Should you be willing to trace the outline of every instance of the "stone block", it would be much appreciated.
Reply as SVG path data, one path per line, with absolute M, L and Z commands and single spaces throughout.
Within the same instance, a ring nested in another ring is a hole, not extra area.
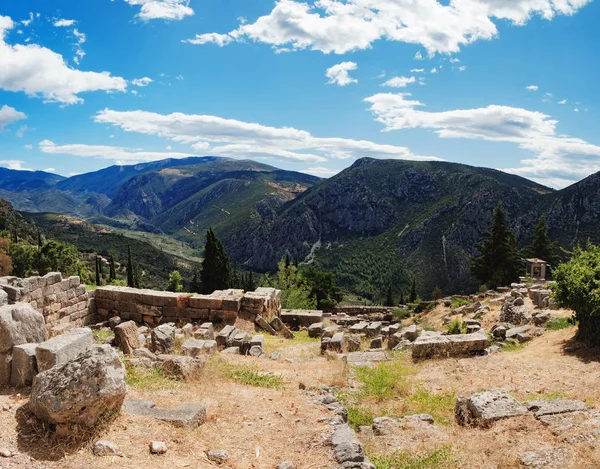
M 361 346 L 361 339 L 360 335 L 352 334 L 347 337 L 347 344 L 348 352 L 356 352 L 360 350 Z
M 129 321 L 117 325 L 114 329 L 116 343 L 122 350 L 124 354 L 129 355 L 136 349 L 141 348 L 143 344 L 139 341 L 138 329 L 137 324 L 133 321 Z
M 562 399 L 558 398 L 559 399 L 546 399 L 530 401 L 526 403 L 527 409 L 535 414 L 535 418 L 539 418 L 543 416 L 554 415 L 588 410 L 587 406 L 583 401 Z
M 175 340 L 175 329 L 172 325 L 168 324 L 162 324 L 151 331 L 152 348 L 155 353 L 159 353 L 168 354 L 174 352 Z
M 0 386 L 2 386 L 10 384 L 11 380 L 12 353 L 0 353 Z
M 126 398 L 123 404 L 123 408 L 130 414 L 138 416 L 156 419 L 173 425 L 179 427 L 195 428 L 203 424 L 206 420 L 206 409 L 202 404 L 194 403 L 185 403 L 173 408 L 160 408 L 150 401 Z
M 198 378 L 205 365 L 205 361 L 197 358 L 193 358 L 188 356 L 172 355 L 158 355 L 158 359 L 162 362 L 161 367 L 165 375 L 181 380 L 192 380 Z
M 283 329 L 284 325 L 282 321 L 279 317 L 275 316 L 277 317 L 272 318 L 270 322 L 270 326 L 277 332 L 279 332 Z
M 350 327 L 350 332 L 354 334 L 361 334 L 366 333 L 369 323 L 365 322 L 360 322 L 356 324 L 355 324 Z
M 223 327 L 223 329 L 217 334 L 216 339 L 217 345 L 220 347 L 224 347 L 227 345 L 227 341 L 232 332 L 235 330 L 235 326 L 227 325 Z
M 58 365 L 62 365 L 76 358 L 82 353 L 88 350 L 94 343 L 92 331 L 88 328 L 78 328 L 71 330 L 64 334 L 52 338 L 45 342 L 39 344 L 36 348 L 36 356 L 38 369 L 40 373 Z
M 43 276 L 43 278 L 47 286 L 49 286 L 53 285 L 62 281 L 62 274 L 59 272 L 51 272 Z
M 322 322 L 317 322 L 319 323 L 314 323 L 309 326 L 308 329 L 308 336 L 312 338 L 320 338 L 323 332 L 324 326 Z
M 183 355 L 188 356 L 195 358 L 203 353 L 205 342 L 204 340 L 192 339 L 188 339 L 182 343 L 182 347 L 181 347 Z
M 280 316 L 283 323 L 293 328 L 307 327 L 313 324 L 322 322 L 323 318 L 323 312 L 315 310 L 282 310 Z
M 342 354 L 345 348 L 345 337 L 344 332 L 336 332 L 338 333 L 334 334 L 329 343 L 329 349 L 335 351 Z
M 276 331 L 261 315 L 257 315 L 255 319 L 255 324 L 261 329 L 267 332 L 272 335 L 277 335 Z
M 373 322 L 368 325 L 366 331 L 367 338 L 368 337 L 375 337 L 379 335 L 381 331 L 382 327 L 382 323 L 378 321 L 377 322 Z
M 472 421 L 477 425 L 483 426 L 487 426 L 498 420 L 523 415 L 527 412 L 527 408 L 508 393 L 500 391 L 484 391 L 473 395 L 467 399 L 467 408 L 470 412 Z
M 379 336 L 371 340 L 370 345 L 370 349 L 379 349 L 383 348 L 383 337 Z
M 43 342 L 47 339 L 47 332 L 43 315 L 34 309 L 28 304 L 16 304 L 14 305 L 7 305 L 0 307 L 0 353 L 10 353 L 14 345 Z
M 34 344 L 28 344 L 18 345 L 13 348 L 12 356 L 11 385 L 15 387 L 24 387 L 31 386 L 34 377 L 37 373 L 36 348 L 38 344 L 32 343 Z

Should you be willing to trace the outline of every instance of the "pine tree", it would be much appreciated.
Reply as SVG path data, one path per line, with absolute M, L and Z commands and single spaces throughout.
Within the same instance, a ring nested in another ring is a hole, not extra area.
M 394 302 L 392 286 L 390 285 L 389 285 L 386 293 L 386 297 L 384 306 L 388 306 L 389 307 L 394 306 Z
M 114 258 L 111 254 L 110 258 L 109 273 L 109 282 L 111 282 L 114 280 L 116 280 L 116 272 Z
M 41 248 L 43 244 L 42 237 L 40 230 L 37 231 L 38 243 L 38 248 Z
M 432 299 L 435 300 L 439 300 L 442 296 L 442 292 L 439 286 L 438 287 L 437 285 L 432 294 Z
M 96 254 L 95 259 L 95 281 L 97 286 L 100 286 L 101 282 L 100 281 L 100 271 L 99 262 L 99 258 Z
M 408 300 L 409 303 L 413 303 L 416 302 L 418 295 L 417 296 L 416 282 L 415 278 L 413 278 L 411 288 L 409 295 Z
M 405 303 L 404 293 L 402 291 L 400 294 L 400 305 L 404 305 Z
M 255 284 L 253 272 L 252 271 L 248 273 L 246 282 L 245 287 L 245 291 L 255 291 L 256 289 L 256 284 Z
M 483 243 L 475 245 L 481 255 L 472 258 L 471 271 L 480 282 L 490 288 L 509 285 L 518 280 L 521 261 L 517 251 L 515 234 L 509 229 L 507 222 L 507 213 L 499 202 L 493 213 L 491 226 L 486 234 Z
M 548 229 L 545 216 L 542 213 L 537 223 L 534 232 L 534 238 L 531 245 L 526 248 L 525 252 L 528 257 L 537 258 L 544 260 L 550 264 L 554 264 L 557 262 L 556 249 L 557 242 L 552 242 L 547 233 Z
M 128 246 L 128 250 L 127 269 L 127 286 L 133 288 L 134 286 L 134 268 L 132 258 L 131 248 L 129 244 Z
M 230 288 L 231 282 L 231 271 L 229 259 L 221 242 L 216 236 L 212 228 L 209 228 L 206 234 L 206 240 L 204 258 L 202 265 L 201 279 L 202 289 L 204 293 L 211 293 L 216 290 L 222 290 Z
M 243 282 L 240 277 L 240 270 L 238 266 L 236 265 L 235 264 L 231 271 L 231 287 L 235 289 L 244 289 L 244 285 Z

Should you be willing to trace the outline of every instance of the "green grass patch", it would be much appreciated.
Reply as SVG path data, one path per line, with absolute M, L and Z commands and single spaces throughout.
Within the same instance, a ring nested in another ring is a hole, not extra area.
M 574 321 L 570 318 L 564 317 L 559 318 L 552 318 L 548 320 L 545 326 L 548 330 L 556 331 L 568 328 L 574 325 Z
M 452 298 L 451 300 L 452 304 L 451 309 L 456 309 L 462 306 L 468 305 L 471 304 L 471 301 L 467 299 L 463 298 Z
M 397 321 L 401 321 L 411 316 L 411 312 L 409 310 L 401 308 L 394 308 L 392 311 L 393 318 Z
M 371 426 L 375 417 L 376 417 L 371 409 L 366 407 L 356 406 L 348 406 L 348 423 L 353 429 L 358 430 L 360 426 Z
M 106 331 L 108 330 L 94 330 L 93 333 L 94 338 L 96 343 L 101 344 L 105 343 L 105 340 L 109 339 L 114 337 L 114 333 L 112 330 Z
M 460 319 L 458 318 L 453 318 L 447 327 L 447 330 L 449 334 L 465 334 L 467 331 L 467 324 Z
M 431 415 L 437 424 L 450 425 L 454 419 L 454 415 L 456 396 L 454 392 L 433 393 L 424 388 L 419 386 L 416 391 L 407 397 L 405 401 L 407 408 L 406 414 L 417 414 L 426 413 Z
M 171 390 L 177 388 L 179 384 L 175 379 L 165 376 L 162 369 L 153 367 L 149 368 L 136 367 L 125 362 L 126 370 L 126 383 L 132 388 L 144 391 L 156 391 Z
M 365 398 L 371 398 L 377 400 L 384 400 L 407 395 L 410 388 L 409 376 L 416 373 L 416 368 L 399 360 L 397 361 L 383 362 L 372 368 L 366 367 L 355 367 L 355 373 L 356 377 L 362 386 L 358 396 L 360 399 Z
M 377 456 L 370 456 L 371 462 L 375 465 L 376 469 L 441 469 L 454 467 L 455 462 L 449 446 L 445 446 L 441 448 L 427 453 L 417 453 L 406 451 L 399 451 L 389 455 Z
M 241 384 L 249 386 L 282 390 L 285 386 L 285 382 L 282 376 L 262 371 L 257 366 L 245 365 L 224 365 L 224 373 L 226 377 Z
M 502 352 L 511 352 L 521 350 L 526 347 L 526 343 L 511 342 L 507 342 L 502 348 Z
M 547 400 L 564 398 L 565 396 L 563 392 L 553 392 L 551 393 L 532 393 L 525 395 L 524 400 L 523 398 L 524 401 L 539 400 Z
M 273 336 L 265 333 L 265 342 L 264 353 L 269 354 L 274 352 L 281 348 L 290 347 L 301 345 L 316 344 L 320 344 L 320 338 L 310 338 L 307 331 L 299 331 L 295 332 L 292 332 L 294 336 L 294 340 L 286 339 L 280 336 Z

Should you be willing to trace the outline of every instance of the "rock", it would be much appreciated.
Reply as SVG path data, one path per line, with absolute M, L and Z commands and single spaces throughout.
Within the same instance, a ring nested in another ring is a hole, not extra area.
M 345 344 L 345 339 L 344 332 L 337 332 L 331 339 L 328 346 L 328 349 L 339 353 L 343 353 Z
M 483 354 L 483 352 L 489 345 L 489 340 L 485 334 L 481 332 L 465 335 L 453 335 L 447 336 L 435 335 L 431 336 L 423 334 L 413 343 L 412 352 L 413 358 L 447 357 L 464 356 L 479 354 Z
M 372 350 L 368 350 L 363 352 L 356 352 L 348 353 L 347 358 L 348 363 L 354 366 L 369 366 L 371 363 L 376 362 L 385 361 L 389 360 L 387 356 L 384 351 L 378 350 L 376 351 Z
M 269 324 L 276 332 L 280 332 L 285 326 L 279 317 L 275 316 L 271 320 Z
M 359 335 L 353 334 L 354 335 L 349 335 L 347 338 L 347 346 L 348 352 L 355 352 L 360 351 L 361 345 L 361 339 Z
M 529 334 L 525 333 L 520 333 L 516 335 L 516 338 L 519 343 L 524 343 L 529 341 L 533 339 L 532 338 Z
M 123 402 L 123 407 L 128 413 L 138 416 L 151 418 L 171 424 L 177 427 L 195 428 L 206 422 L 206 409 L 204 405 L 197 403 L 185 403 L 173 408 L 162 408 L 158 407 L 151 401 L 128 398 Z
M 492 423 L 498 420 L 522 415 L 526 413 L 527 409 L 522 404 L 509 394 L 501 391 L 485 391 L 471 395 L 466 402 L 467 408 L 470 413 L 471 419 L 474 423 L 480 426 L 488 426 Z
M 377 436 L 382 436 L 391 434 L 395 432 L 397 428 L 403 428 L 407 425 L 418 428 L 423 428 L 434 424 L 434 420 L 432 416 L 428 414 L 416 414 L 414 415 L 407 416 L 400 418 L 393 418 L 385 416 L 383 417 L 378 417 L 374 419 L 372 424 L 373 434 Z
M 219 464 L 221 464 L 229 460 L 229 456 L 227 452 L 224 450 L 210 450 L 207 452 L 207 456 L 210 461 L 215 462 Z
M 21 345 L 18 345 L 13 348 L 12 359 L 11 385 L 15 387 L 25 387 L 31 385 L 34 377 L 37 373 L 36 348 L 38 344 L 25 344 Z
M 254 345 L 255 346 L 251 346 L 248 352 L 248 355 L 256 357 L 260 357 L 262 354 L 262 348 L 258 346 Z
M 312 324 L 322 322 L 323 318 L 323 311 L 317 310 L 281 310 L 280 317 L 283 323 L 297 330 L 302 327 L 308 327 Z
M 180 380 L 192 380 L 198 378 L 205 365 L 205 361 L 187 356 L 171 355 L 159 355 L 158 357 L 161 362 L 161 367 L 165 375 Z
M 507 300 L 502 307 L 500 319 L 503 322 L 517 325 L 528 324 L 530 316 L 524 304 L 522 297 L 517 293 L 518 297 L 512 297 Z
M 295 469 L 295 466 L 293 462 L 291 461 L 284 461 L 276 464 L 276 469 Z
M 545 399 L 530 401 L 526 403 L 527 409 L 534 413 L 535 417 L 538 418 L 543 416 L 560 414 L 581 411 L 586 411 L 588 408 L 584 402 L 576 400 L 559 399 Z
M 493 354 L 498 353 L 501 351 L 501 347 L 497 345 L 492 345 L 484 350 L 484 355 L 488 356 Z
M 264 335 L 260 334 L 256 334 L 258 335 L 254 335 L 250 341 L 250 347 L 256 346 L 260 348 L 262 352 L 264 348 L 264 344 L 265 340 Z
M 20 345 L 28 343 L 37 343 L 46 341 L 48 338 L 43 315 L 35 310 L 28 304 L 22 304 L 8 305 L 0 307 L 0 353 L 10 353 L 15 345 Z
M 541 326 L 548 322 L 552 317 L 552 313 L 551 313 L 547 311 L 539 311 L 541 312 L 534 313 L 533 316 L 533 321 L 536 326 Z
M 369 325 L 369 323 L 362 321 L 356 324 L 355 324 L 350 327 L 350 332 L 354 334 L 362 334 L 366 333 L 367 328 Z
M 106 440 L 99 440 L 94 443 L 93 448 L 93 454 L 100 457 L 110 456 L 114 456 L 114 455 L 122 457 L 124 455 L 118 448 L 115 444 L 110 441 Z
M 221 353 L 230 354 L 240 354 L 240 348 L 238 347 L 228 347 L 228 348 L 223 349 Z
M 503 325 L 496 325 L 492 330 L 492 334 L 495 338 L 503 340 L 506 338 L 506 333 L 508 329 Z
M 205 340 L 204 345 L 204 352 L 209 354 L 213 354 L 216 353 L 217 347 L 217 342 L 214 340 Z
M 401 339 L 411 340 L 409 341 L 414 342 L 419 336 L 419 330 L 416 325 L 413 324 L 404 329 L 403 328 L 400 332 Z
M 185 339 L 193 338 L 194 328 L 193 324 L 189 323 L 187 324 L 186 324 L 182 327 L 181 331 Z
M 360 462 L 364 461 L 365 457 L 363 448 L 356 436 L 354 431 L 346 424 L 342 424 L 337 426 L 332 435 L 331 441 L 334 451 L 334 458 L 338 463 L 353 462 Z
M 227 345 L 227 341 L 230 335 L 235 332 L 235 327 L 230 325 L 225 325 L 217 335 L 216 338 L 217 345 L 220 347 L 224 347 Z
M 94 342 L 92 330 L 88 328 L 77 328 L 69 331 L 63 334 L 52 338 L 38 345 L 36 349 L 36 359 L 39 372 L 43 372 L 55 366 L 65 364 L 85 352 L 93 346 Z
M 120 325 L 122 321 L 121 317 L 117 316 L 114 316 L 110 318 L 108 323 L 111 330 L 113 330 L 117 327 L 116 326 Z
M 374 337 L 380 334 L 382 327 L 382 323 L 380 322 L 373 322 L 368 325 L 366 332 L 367 337 Z
M 142 347 L 142 343 L 140 341 L 138 333 L 138 327 L 134 321 L 128 321 L 117 325 L 114 329 L 116 343 L 122 350 L 125 355 L 130 355 L 134 350 Z
M 215 340 L 214 328 L 213 324 L 209 322 L 200 325 L 200 326 L 193 334 L 194 338 L 198 339 L 207 340 Z
M 175 328 L 168 324 L 164 324 L 155 328 L 151 331 L 152 349 L 155 353 L 168 354 L 173 353 L 175 344 Z
M 40 373 L 34 378 L 29 405 L 29 409 L 41 420 L 48 423 L 67 426 L 76 425 L 87 427 L 93 426 L 103 414 L 120 411 L 127 389 L 125 378 L 125 369 L 115 351 L 109 345 L 98 345 L 90 348 L 67 363 L 61 364 Z
M 205 342 L 204 340 L 192 339 L 188 339 L 182 344 L 181 348 L 183 355 L 195 358 L 202 354 L 204 350 Z
M 150 444 L 150 452 L 151 454 L 160 455 L 165 454 L 167 451 L 167 447 L 165 443 L 161 441 L 152 441 Z
M 571 451 L 566 445 L 545 450 L 528 452 L 521 455 L 521 463 L 524 467 L 532 469 L 562 469 L 569 466 L 569 462 L 571 458 Z
M 322 322 L 318 322 L 320 323 L 315 323 L 311 324 L 308 328 L 308 333 L 309 337 L 314 338 L 318 338 L 322 336 L 323 330 L 324 327 Z
M 0 457 L 6 458 L 10 458 L 14 455 L 12 451 L 12 450 L 3 446 L 0 446 Z
M 370 349 L 379 349 L 383 348 L 383 337 L 380 336 L 371 340 L 370 345 Z
M 155 354 L 148 349 L 143 347 L 139 348 L 132 351 L 132 356 L 138 358 L 145 358 L 149 359 L 155 362 L 158 358 Z
M 257 315 L 255 319 L 255 324 L 261 329 L 267 332 L 272 335 L 277 335 L 277 331 L 261 316 Z

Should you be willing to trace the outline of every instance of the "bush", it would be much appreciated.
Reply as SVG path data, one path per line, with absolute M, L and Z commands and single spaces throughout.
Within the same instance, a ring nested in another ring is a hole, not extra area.
M 569 261 L 558 266 L 554 272 L 554 278 L 556 283 L 553 287 L 555 300 L 559 306 L 573 309 L 575 313 L 575 318 L 579 324 L 577 339 L 593 345 L 600 345 L 600 247 L 588 242 L 586 248 L 577 247 L 574 251 L 572 257 Z
M 466 333 L 467 329 L 467 327 L 465 323 L 461 320 L 457 318 L 454 318 L 448 325 L 447 329 L 449 334 L 462 334 Z
M 410 317 L 411 314 L 409 310 L 407 310 L 400 308 L 394 308 L 392 311 L 393 319 L 396 321 L 400 321 L 409 317 Z

